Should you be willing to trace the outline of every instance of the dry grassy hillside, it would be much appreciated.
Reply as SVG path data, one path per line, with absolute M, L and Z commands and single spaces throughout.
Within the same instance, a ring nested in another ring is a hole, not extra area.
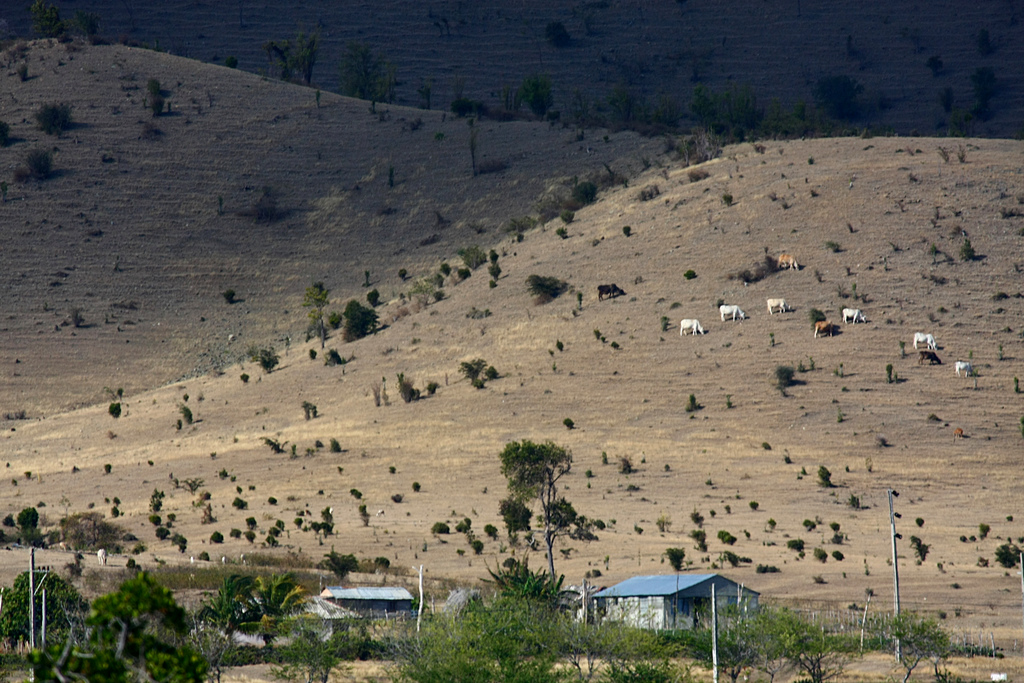
M 596 569 L 608 585 L 635 573 L 666 573 L 665 548 L 685 547 L 690 572 L 717 568 L 726 549 L 752 561 L 726 573 L 768 597 L 842 605 L 862 604 L 869 589 L 879 610 L 892 603 L 886 487 L 897 488 L 904 607 L 941 613 L 953 631 L 994 631 L 997 645 L 1010 650 L 1019 638 L 1018 577 L 994 563 L 995 547 L 1023 535 L 1019 466 L 1024 399 L 1013 391 L 1022 356 L 1020 142 L 973 140 L 944 162 L 937 150 L 946 140 L 886 138 L 806 141 L 727 147 L 722 158 L 692 169 L 667 160 L 578 213 L 563 240 L 550 225 L 494 244 L 504 273 L 493 289 L 482 271 L 458 284 L 447 280 L 447 299 L 424 307 L 395 298 L 380 310 L 388 328 L 350 345 L 333 336 L 328 345 L 356 358 L 344 367 L 326 367 L 295 342 L 271 375 L 246 362 L 223 373 L 126 396 L 127 414 L 115 421 L 102 404 L 12 426 L 1 441 L 13 482 L 0 488 L 6 511 L 42 502 L 50 525 L 69 510 L 108 509 L 117 495 L 122 524 L 148 544 L 139 563 L 174 562 L 202 551 L 232 559 L 252 549 L 244 538 L 211 545 L 210 534 L 244 528 L 248 515 L 258 520 L 257 547 L 278 518 L 286 525 L 280 548 L 317 560 L 330 546 L 365 557 L 386 556 L 398 570 L 422 563 L 430 576 L 478 580 L 513 550 L 483 534 L 485 524 L 501 525 L 496 508 L 505 491 L 496 456 L 511 439 L 555 440 L 575 453 L 565 492 L 580 512 L 607 524 L 595 543 L 562 545 L 556 568 L 574 582 Z M 146 506 L 154 487 L 166 491 L 165 508 L 189 543 L 186 554 L 154 538 Z M 726 276 L 759 263 L 766 251 L 794 254 L 802 266 L 747 285 Z M 819 307 L 835 322 L 850 303 L 864 309 L 868 323 L 842 325 L 835 337 L 813 339 L 807 312 Z M 538 306 L 523 285 L 528 274 L 562 277 L 583 295 L 581 308 L 572 292 Z M 501 376 L 477 390 L 459 375 L 459 363 L 476 357 L 495 365 Z M 308 524 L 330 505 L 337 530 L 323 545 L 292 522 L 300 513 Z M 202 526 L 195 497 L 171 480 L 202 478 L 217 521 Z M 943 365 L 919 365 L 910 343 L 915 331 L 933 332 Z M 485 547 L 478 557 L 461 534 L 431 535 L 434 522 L 458 523 L 466 516 Z M 398 372 L 422 388 L 437 381 L 437 394 L 406 404 L 396 394 Z M 783 396 L 773 385 L 777 365 L 810 367 Z M 699 553 L 690 537 L 694 510 L 703 515 L 710 549 Z M 681 338 L 676 328 L 681 317 L 700 318 L 708 334 Z M 747 320 L 720 322 L 717 300 L 743 306 Z M 795 311 L 768 317 L 765 298 L 784 296 Z M 596 285 L 615 282 L 627 296 L 598 302 Z M 174 425 L 186 396 L 197 423 L 178 431 Z M 955 377 L 952 362 L 971 357 L 977 380 Z M 391 405 L 375 406 L 370 387 L 384 377 Z M 910 536 L 930 547 L 924 562 L 916 563 Z M 966 235 L 977 252 L 973 262 L 958 258 Z M 831 470 L 833 488 L 818 485 L 819 466 Z M 796 538 L 807 544 L 803 559 L 785 545 Z M 319 417 L 303 420 L 303 401 L 316 404 Z M 641 202 L 640 190 L 657 185 L 656 198 Z M 285 444 L 284 454 L 271 453 L 265 438 Z M 637 469 L 627 476 L 618 469 L 623 456 Z M 731 547 L 718 540 L 722 530 L 739 539 Z M 755 574 L 757 564 L 775 566 L 779 573 Z M 886 364 L 892 364 L 899 381 L 886 383 Z M 358 505 L 367 504 L 369 524 L 360 522 Z M 249 504 L 243 512 L 231 507 L 236 496 Z M 815 547 L 828 551 L 824 564 L 813 557 Z M 691 393 L 702 407 L 683 410 Z M 832 523 L 838 523 L 843 542 L 834 543 Z M 332 437 L 344 450 L 330 453 Z
M 487 174 L 473 175 L 468 121 L 439 113 L 380 106 L 323 93 L 318 104 L 313 90 L 147 50 L 43 41 L 7 50 L 0 85 L 0 120 L 10 123 L 12 144 L 0 149 L 0 177 L 10 185 L 1 213 L 0 279 L 3 289 L 0 361 L 6 369 L 1 411 L 39 416 L 104 398 L 103 387 L 136 391 L 214 369 L 241 358 L 247 345 L 304 340 L 303 289 L 316 279 L 324 281 L 341 307 L 346 297 L 365 297 L 364 273 L 387 300 L 400 290 L 399 268 L 416 277 L 461 246 L 497 240 L 507 219 L 531 213 L 540 195 L 566 193 L 570 178 L 604 172 L 604 163 L 626 175 L 663 149 L 663 142 L 621 133 L 578 142 L 572 131 L 539 123 L 477 123 L 477 163 Z M 34 117 L 41 104 L 63 102 L 73 106 L 74 127 L 57 138 L 38 131 Z M 36 149 L 52 150 L 54 173 L 49 180 L 15 183 L 12 178 L 28 153 Z M 157 78 L 170 111 L 155 119 L 146 107 L 148 80 Z M 276 205 L 276 218 L 260 221 L 252 216 L 267 187 Z M 85 321 L 79 329 L 67 324 L 77 308 Z M 239 302 L 228 306 L 221 292 L 235 289 Z M 27 81 L 17 75 L 27 65 Z
M 323 3 L 315 2 L 283 3 L 259 0 L 218 3 L 198 1 L 80 0 L 58 4 L 66 18 L 79 9 L 100 14 L 102 34 L 143 41 L 182 56 L 221 64 L 228 55 L 238 56 L 240 68 L 253 72 L 269 68 L 263 43 L 290 38 L 299 30 L 320 27 L 323 45 L 313 79 L 325 89 L 337 88 L 339 63 L 347 42 L 359 41 L 384 54 L 397 68 L 399 104 L 420 106 L 419 88 L 430 81 L 434 109 L 448 109 L 457 79 L 464 83 L 464 95 L 500 107 L 503 86 L 517 87 L 526 75 L 549 73 L 555 88 L 555 108 L 567 114 L 576 88 L 602 106 L 615 86 L 624 85 L 637 97 L 652 101 L 669 94 L 688 117 L 690 95 L 698 81 L 720 92 L 736 84 L 750 84 L 763 105 L 778 97 L 787 108 L 799 100 L 810 101 L 819 78 L 848 74 L 863 84 L 861 125 L 891 125 L 898 133 L 945 134 L 950 116 L 939 104 L 939 92 L 951 87 L 956 108 L 969 111 L 974 100 L 971 76 L 980 67 L 992 67 L 998 84 L 990 118 L 975 123 L 976 135 L 1010 137 L 1018 132 L 1024 104 L 1020 63 L 1024 45 L 1019 6 L 1006 2 L 967 3 L 945 0 L 923 3 L 910 0 L 867 4 L 854 1 L 799 0 L 783 3 L 691 2 L 464 2 L 460 0 Z M 12 32 L 31 36 L 28 3 L 18 3 L 0 12 Z M 550 22 L 562 22 L 571 39 L 567 47 L 555 48 L 544 37 Z M 988 31 L 990 52 L 982 55 L 977 39 L 982 30 Z M 943 66 L 934 74 L 926 64 L 930 57 L 940 57 Z

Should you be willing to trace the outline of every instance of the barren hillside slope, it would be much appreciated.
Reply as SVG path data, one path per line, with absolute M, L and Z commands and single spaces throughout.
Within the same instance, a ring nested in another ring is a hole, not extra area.
M 10 123 L 12 144 L 0 149 L 0 175 L 9 185 L 2 211 L 0 331 L 6 336 L 0 355 L 6 374 L 2 410 L 36 416 L 102 398 L 104 387 L 138 390 L 214 369 L 241 357 L 248 344 L 302 341 L 306 324 L 301 293 L 314 280 L 324 281 L 341 305 L 344 297 L 365 297 L 365 273 L 386 300 L 399 291 L 399 269 L 416 278 L 441 257 L 472 243 L 495 241 L 508 219 L 531 213 L 543 193 L 566 194 L 572 178 L 605 172 L 604 164 L 627 176 L 663 149 L 665 143 L 622 133 L 578 141 L 573 131 L 536 122 L 478 123 L 474 134 L 466 121 L 445 114 L 380 106 L 323 93 L 318 102 L 313 90 L 147 50 L 43 41 L 7 52 L 11 72 L 0 79 L 0 120 Z M 57 138 L 36 128 L 35 113 L 49 102 L 70 104 L 75 125 Z M 49 180 L 14 183 L 13 176 L 31 150 L 51 150 L 54 172 Z M 149 80 L 158 80 L 169 110 L 157 118 L 147 109 Z M 273 220 L 257 220 L 253 214 L 267 192 L 276 207 Z M 476 165 L 485 173 L 474 175 L 470 136 L 476 135 Z M 221 294 L 232 288 L 239 302 L 229 306 Z M 27 63 L 29 79 L 21 82 L 14 69 Z M 68 326 L 76 309 L 82 313 L 81 327 Z
M 892 600 L 886 488 L 897 488 L 904 607 L 941 612 L 954 630 L 992 629 L 999 645 L 1010 649 L 1019 628 L 1018 578 L 994 562 L 995 547 L 1021 538 L 1020 460 L 1024 403 L 1013 382 L 1022 372 L 1020 142 L 973 140 L 941 157 L 943 141 L 909 138 L 804 141 L 728 147 L 721 159 L 688 169 L 666 158 L 625 187 L 605 192 L 558 236 L 552 224 L 494 243 L 503 273 L 493 289 L 482 268 L 461 283 L 445 278 L 446 299 L 429 305 L 397 297 L 378 309 L 387 328 L 349 345 L 335 335 L 326 343 L 353 361 L 328 368 L 296 340 L 270 375 L 252 365 L 125 397 L 126 415 L 114 420 L 103 404 L 37 420 L 10 423 L 1 440 L 13 481 L 0 489 L 5 510 L 41 503 L 51 525 L 68 510 L 109 509 L 119 496 L 119 522 L 146 543 L 142 566 L 205 552 L 233 560 L 263 543 L 278 519 L 285 528 L 277 552 L 294 551 L 314 562 L 329 548 L 389 560 L 397 572 L 422 562 L 431 576 L 478 580 L 513 552 L 497 514 L 505 490 L 497 455 L 511 439 L 555 440 L 575 454 L 564 493 L 582 513 L 605 524 L 596 542 L 561 544 L 555 566 L 575 583 L 586 574 L 607 585 L 636 573 L 666 573 L 665 548 L 685 547 L 688 571 L 719 569 L 768 597 L 846 605 L 863 601 L 869 589 L 883 605 Z M 164 511 L 176 513 L 175 530 L 189 539 L 186 554 L 154 537 L 147 507 L 153 488 L 166 491 Z M 747 285 L 728 276 L 759 264 L 766 252 L 793 254 L 802 266 Z M 539 306 L 523 285 L 531 273 L 565 279 L 573 290 Z M 501 375 L 478 390 L 460 375 L 460 362 L 484 358 Z M 916 331 L 934 333 L 942 365 L 920 364 L 910 341 Z M 203 525 L 195 496 L 173 483 L 202 478 L 216 521 Z M 465 518 L 484 545 L 477 556 L 464 535 L 431 533 L 437 521 L 454 525 Z M 421 389 L 436 381 L 436 393 L 405 404 L 395 388 L 399 372 Z M 840 326 L 836 336 L 814 338 L 807 314 L 816 307 Z M 336 531 L 321 544 L 308 525 L 330 508 Z M 804 369 L 784 396 L 774 385 L 778 365 Z M 742 306 L 748 319 L 722 322 L 718 300 Z M 229 537 L 249 516 L 257 523 L 255 543 Z M 680 318 L 699 318 L 708 334 L 680 337 Z M 616 282 L 627 295 L 598 302 L 596 285 Z M 861 307 L 868 322 L 841 325 L 841 307 Z M 709 549 L 695 549 L 693 512 L 701 515 Z M 783 296 L 795 310 L 769 316 L 764 301 Z M 952 361 L 972 359 L 977 378 L 956 377 Z M 382 379 L 390 401 L 377 407 L 371 389 Z M 176 429 L 184 404 L 197 421 Z M 302 402 L 316 404 L 318 417 L 304 420 Z M 974 261 L 959 258 L 967 238 L 976 252 Z M 830 471 L 832 487 L 821 486 L 819 467 Z M 926 546 L 923 557 L 909 545 L 911 535 Z M 483 532 L 488 523 L 500 529 L 494 541 Z M 802 539 L 804 556 L 786 545 Z M 691 393 L 699 408 L 685 411 Z M 211 544 L 213 530 L 228 540 Z

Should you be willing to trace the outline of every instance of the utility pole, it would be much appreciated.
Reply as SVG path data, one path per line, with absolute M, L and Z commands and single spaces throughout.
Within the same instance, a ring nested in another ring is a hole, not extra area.
M 35 650 L 36 646 L 35 635 L 36 635 L 35 626 L 35 607 L 34 603 L 35 589 L 35 547 L 30 548 L 29 585 L 29 641 L 31 650 Z
M 896 532 L 895 520 L 902 516 L 894 511 L 893 498 L 898 497 L 899 493 L 891 488 L 887 491 L 890 518 L 892 553 L 892 561 L 894 577 L 894 616 L 898 617 L 900 612 L 899 575 L 898 569 L 897 540 L 903 537 Z M 896 658 L 899 659 L 901 655 L 900 641 L 896 639 L 894 645 Z
M 713 666 L 713 683 L 719 683 L 718 652 L 718 634 L 717 611 L 716 588 L 712 581 L 711 588 L 712 627 L 712 644 Z

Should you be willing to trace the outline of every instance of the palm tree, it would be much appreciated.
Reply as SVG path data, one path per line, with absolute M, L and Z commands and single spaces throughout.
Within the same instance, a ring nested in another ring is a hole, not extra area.
M 305 589 L 297 583 L 294 574 L 290 573 L 274 574 L 267 577 L 260 576 L 255 579 L 249 603 L 251 612 L 243 630 L 253 633 L 257 633 L 268 643 L 276 636 L 279 622 L 300 610 L 305 600 Z
M 200 611 L 200 618 L 205 622 L 213 624 L 229 636 L 240 630 L 243 624 L 250 620 L 250 615 L 254 581 L 251 576 L 231 575 L 224 578 L 217 593 L 204 602 Z

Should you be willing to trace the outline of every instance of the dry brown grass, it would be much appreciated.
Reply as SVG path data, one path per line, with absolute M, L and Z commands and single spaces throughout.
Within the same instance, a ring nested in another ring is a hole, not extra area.
M 257 518 L 260 541 L 278 518 L 286 522 L 277 553 L 298 552 L 314 563 L 332 547 L 364 558 L 387 557 L 396 568 L 424 564 L 430 578 L 477 582 L 510 551 L 490 539 L 477 557 L 461 534 L 434 537 L 429 528 L 469 516 L 479 536 L 485 524 L 501 525 L 496 508 L 505 491 L 497 454 L 510 439 L 555 440 L 575 453 L 566 493 L 580 512 L 609 524 L 595 544 L 577 544 L 555 564 L 573 582 L 596 568 L 607 585 L 634 574 L 666 572 L 665 547 L 686 547 L 691 571 L 711 571 L 724 548 L 716 534 L 724 529 L 739 539 L 731 551 L 782 571 L 759 575 L 746 566 L 725 573 L 770 598 L 835 606 L 892 604 L 885 488 L 899 489 L 900 531 L 932 545 L 926 562 L 916 565 L 908 546 L 900 546 L 904 608 L 944 613 L 951 629 L 994 631 L 997 644 L 1008 649 L 1019 635 L 1019 577 L 999 567 L 977 567 L 1002 541 L 1023 535 L 1019 468 L 1021 403 L 1011 386 L 1024 354 L 1021 338 L 1020 236 L 999 213 L 999 193 L 1016 182 L 1021 142 L 971 140 L 968 165 L 939 165 L 931 152 L 938 143 L 927 139 L 831 139 L 726 148 L 724 158 L 704 165 L 710 177 L 695 184 L 672 158 L 577 212 L 569 240 L 537 226 L 521 242 L 500 233 L 471 241 L 501 253 L 502 278 L 493 290 L 482 273 L 446 288 L 446 300 L 417 309 L 398 299 L 401 282 L 379 311 L 390 327 L 344 348 L 338 336 L 327 341 L 353 362 L 334 368 L 309 360 L 300 292 L 332 256 L 299 251 L 297 244 L 328 245 L 369 202 L 332 195 L 306 206 L 284 201 L 294 215 L 270 232 L 198 204 L 175 209 L 169 171 L 136 157 L 138 183 L 103 196 L 135 219 L 76 226 L 76 241 L 101 226 L 120 238 L 121 272 L 98 267 L 116 250 L 56 241 L 84 206 L 76 194 L 85 172 L 47 182 L 42 192 L 14 205 L 20 236 L 4 254 L 14 320 L 4 320 L 16 351 L 2 350 L 16 401 L 35 391 L 41 406 L 59 403 L 54 376 L 72 391 L 85 382 L 116 387 L 123 337 L 83 306 L 94 327 L 52 333 L 37 290 L 51 278 L 105 301 L 120 302 L 117 315 L 131 318 L 133 364 L 175 369 L 174 358 L 200 358 L 193 341 L 215 327 L 221 335 L 244 328 L 246 340 L 290 333 L 278 370 L 264 375 L 251 363 L 159 387 L 144 373 L 124 398 L 128 411 L 114 423 L 105 403 L 5 423 L 0 442 L 12 474 L 32 470 L 34 478 L 0 486 L 0 502 L 11 513 L 40 502 L 48 526 L 62 515 L 61 495 L 76 512 L 121 498 L 122 523 L 150 546 L 138 559 L 143 566 L 184 562 L 203 550 L 235 560 L 257 549 L 240 539 L 213 546 L 203 540 Z M 979 380 L 958 380 L 949 366 L 919 367 L 898 349 L 916 330 L 935 333 L 944 361 L 973 357 Z M 352 247 L 367 254 L 340 266 L 338 290 L 361 296 L 362 262 L 393 274 L 409 260 L 374 243 Z M 806 311 L 817 307 L 836 320 L 855 281 L 868 324 L 846 325 L 834 338 L 812 339 Z M 160 488 L 190 546 L 185 554 L 154 538 L 146 507 L 153 488 Z M 726 277 L 763 257 L 765 250 L 794 254 L 804 269 L 775 273 L 748 285 Z M 554 274 L 584 294 L 580 311 L 573 292 L 536 307 L 524 281 L 532 273 Z M 322 544 L 291 521 L 332 506 L 337 533 Z M 502 377 L 476 390 L 458 373 L 459 363 L 476 357 L 496 366 Z M 204 478 L 217 522 L 204 526 L 193 496 L 171 479 Z M 395 387 L 397 373 L 440 385 L 435 395 L 406 405 Z M 771 383 L 776 365 L 812 365 L 816 366 L 782 397 Z M 983 260 L 932 263 L 929 245 L 956 254 L 965 229 Z M 661 316 L 700 318 L 708 335 L 687 338 L 659 329 Z M 711 551 L 693 551 L 689 514 L 701 511 Z M 244 273 L 255 289 L 236 288 L 247 301 L 227 308 L 218 293 Z M 750 316 L 744 322 L 718 322 L 717 300 L 739 304 Z M 261 150 L 289 168 L 264 114 Z M 45 198 L 63 211 L 60 230 L 37 214 Z M 186 393 L 196 423 L 179 431 L 173 426 Z M 795 311 L 768 317 L 763 301 L 782 295 Z M 191 210 L 201 222 L 151 221 L 154 214 Z M 629 295 L 598 303 L 596 285 L 621 285 Z M 247 256 L 228 265 L 214 263 L 221 242 Z M 843 550 L 844 562 L 811 560 L 814 547 Z M 391 405 L 375 406 L 369 388 L 383 377 Z M 662 190 L 656 201 L 639 202 L 635 189 L 655 181 Z M 459 184 L 449 205 L 476 206 L 476 196 Z M 282 87 L 242 76 L 240 88 L 270 93 Z M 107 48 L 112 70 L 128 70 L 124 48 Z M 24 552 L 2 557 L 7 578 L 24 565 Z M 448 228 L 432 257 L 455 259 Z M 988 539 L 963 543 L 983 521 L 993 527 Z M 288 452 L 274 455 L 262 442 L 267 437 L 288 443 Z M 824 464 L 837 488 L 820 488 L 815 474 Z M 809 557 L 800 560 L 785 541 L 803 538 Z M 316 403 L 320 417 L 305 421 L 301 402 Z M 353 136 L 372 132 L 352 110 Z M 65 160 L 86 142 L 61 140 Z M 845 542 L 834 546 L 829 522 L 839 522 Z M 636 471 L 621 475 L 614 464 L 628 456 Z M 970 437 L 953 445 L 951 431 L 960 425 Z M 473 308 L 493 311 L 485 320 L 466 319 Z M 314 446 L 338 438 L 342 454 Z M 169 288 L 162 293 L 147 289 L 147 276 Z M 663 514 L 674 522 L 663 534 L 655 526 Z M 704 409 L 683 412 L 690 393 Z M 245 512 L 230 506 L 237 495 L 250 502 Z M 821 247 L 829 239 L 843 243 L 839 254 Z M 865 507 L 855 511 L 844 503 L 853 493 Z M 886 385 L 888 362 L 902 381 Z M 146 73 L 175 82 L 147 61 Z M 807 533 L 801 520 L 820 518 L 822 523 Z M 358 505 L 368 505 L 369 525 L 359 520 Z M 726 191 L 736 199 L 728 208 L 718 199 Z M 67 268 L 72 256 L 92 267 Z M 36 284 L 18 285 L 19 271 Z M 265 297 L 279 308 L 255 307 Z M 89 262 L 76 249 L 95 250 Z M 789 201 L 785 211 L 769 195 Z

